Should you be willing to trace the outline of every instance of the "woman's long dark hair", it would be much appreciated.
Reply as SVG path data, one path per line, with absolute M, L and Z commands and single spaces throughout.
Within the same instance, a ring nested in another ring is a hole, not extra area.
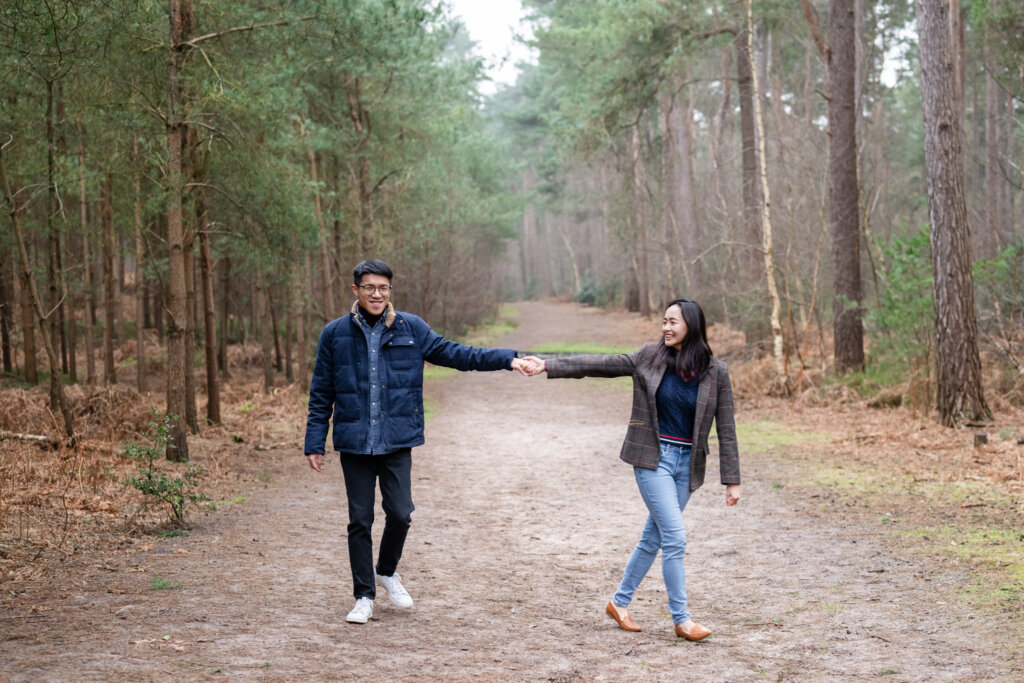
M 660 343 L 658 362 L 673 366 L 676 372 L 686 381 L 701 380 L 708 370 L 713 354 L 707 340 L 706 325 L 704 312 L 697 302 L 686 298 L 677 298 L 666 304 L 666 310 L 676 305 L 680 308 L 686 328 L 686 333 L 678 352 L 673 348 L 666 345 L 663 336 Z

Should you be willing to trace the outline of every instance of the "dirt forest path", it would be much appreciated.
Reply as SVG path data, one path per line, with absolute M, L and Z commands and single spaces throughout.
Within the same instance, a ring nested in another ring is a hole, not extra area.
M 454 374 L 431 381 L 427 394 L 439 408 L 427 426 L 427 445 L 414 451 L 413 489 L 416 512 L 400 571 L 417 605 L 410 611 L 395 610 L 380 593 L 372 622 L 360 627 L 343 622 L 352 601 L 345 537 L 346 516 L 342 476 L 335 458 L 319 476 L 308 468 L 296 449 L 279 456 L 272 485 L 225 512 L 201 518 L 190 536 L 160 540 L 55 580 L 45 594 L 20 596 L 20 613 L 5 595 L 7 638 L 0 638 L 0 680 L 217 680 L 503 681 L 748 680 L 1015 680 L 1017 670 L 982 615 L 964 615 L 929 568 L 887 549 L 875 531 L 771 485 L 775 461 L 740 444 L 745 496 L 738 507 L 726 508 L 713 454 L 707 482 L 685 510 L 689 543 L 686 564 L 691 610 L 715 635 L 699 645 L 674 638 L 658 562 L 630 608 L 643 632 L 624 633 L 603 612 L 646 517 L 630 468 L 617 457 L 631 402 L 628 385 L 619 380 L 546 380 L 499 372 Z M 524 349 L 548 342 L 577 341 L 633 346 L 656 335 L 656 323 L 567 304 L 517 304 L 519 327 L 499 344 Z M 181 584 L 176 590 L 148 590 L 154 575 Z

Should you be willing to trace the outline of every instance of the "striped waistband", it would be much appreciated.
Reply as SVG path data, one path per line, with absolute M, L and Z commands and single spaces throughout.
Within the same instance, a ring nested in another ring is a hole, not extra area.
M 673 445 L 692 446 L 692 439 L 687 439 L 663 434 L 659 434 L 659 438 L 661 442 Z

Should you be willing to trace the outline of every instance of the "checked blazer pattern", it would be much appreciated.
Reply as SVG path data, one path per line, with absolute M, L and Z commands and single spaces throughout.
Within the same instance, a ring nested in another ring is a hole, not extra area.
M 628 354 L 600 355 L 585 355 L 545 360 L 548 378 L 571 378 L 633 376 L 633 401 L 631 417 L 620 455 L 621 460 L 637 467 L 656 470 L 660 457 L 656 400 L 656 393 L 666 370 L 664 365 L 654 363 L 659 344 L 646 343 L 638 351 Z M 697 490 L 704 482 L 710 430 L 714 421 L 718 437 L 721 484 L 741 484 L 732 392 L 727 365 L 713 357 L 708 371 L 699 384 L 695 417 L 690 478 L 690 492 Z

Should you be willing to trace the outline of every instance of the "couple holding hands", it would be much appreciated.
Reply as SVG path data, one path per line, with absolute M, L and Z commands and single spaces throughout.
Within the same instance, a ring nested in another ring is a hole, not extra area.
M 518 358 L 514 350 L 463 346 L 437 335 L 420 317 L 395 310 L 390 301 L 393 272 L 382 260 L 361 261 L 353 271 L 355 301 L 350 313 L 327 324 L 321 333 L 310 390 L 304 451 L 312 468 L 322 473 L 325 441 L 333 415 L 333 447 L 339 454 L 349 503 L 348 546 L 356 603 L 345 619 L 351 623 L 366 623 L 372 616 L 377 582 L 384 588 L 393 605 L 406 609 L 414 604 L 396 571 L 411 521 L 411 449 L 424 443 L 422 390 L 424 361 L 464 371 L 516 370 L 529 377 L 546 372 L 549 378 L 633 377 L 633 410 L 619 457 L 633 466 L 639 491 L 649 513 L 641 535 L 606 611 L 626 631 L 640 631 L 626 609 L 661 549 L 662 567 L 675 634 L 690 641 L 701 641 L 712 632 L 692 619 L 687 607 L 684 561 L 686 538 L 682 512 L 691 494 L 704 483 L 709 433 L 714 421 L 718 434 L 720 471 L 727 506 L 740 500 L 740 473 L 731 387 L 726 364 L 713 357 L 707 341 L 704 312 L 695 301 L 677 298 L 668 304 L 663 317 L 661 342 L 645 344 L 634 353 L 543 359 L 532 357 Z M 371 536 L 377 482 L 381 490 L 385 524 L 375 567 Z

